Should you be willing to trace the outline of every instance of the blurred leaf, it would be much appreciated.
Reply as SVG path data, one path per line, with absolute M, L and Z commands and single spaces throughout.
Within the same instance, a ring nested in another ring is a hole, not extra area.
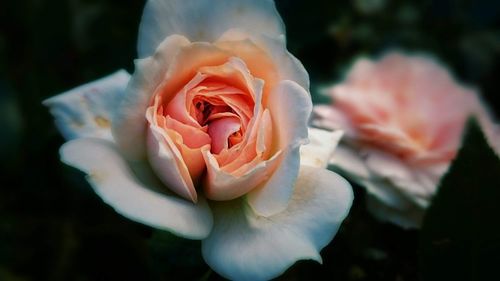
M 463 141 L 463 145 L 449 171 L 443 178 L 438 192 L 426 214 L 421 234 L 421 271 L 423 280 L 490 280 L 491 276 L 498 276 L 496 267 L 500 262 L 500 160 L 487 143 L 476 121 L 472 120 L 468 125 L 468 129 Z

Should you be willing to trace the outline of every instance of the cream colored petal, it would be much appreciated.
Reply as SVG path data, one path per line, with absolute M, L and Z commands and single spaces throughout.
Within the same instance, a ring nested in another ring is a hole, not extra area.
M 139 57 L 145 57 L 151 55 L 160 43 L 168 36 L 178 34 L 185 36 L 192 41 L 214 42 L 218 38 L 226 31 L 232 28 L 241 28 L 252 34 L 264 34 L 275 37 L 285 33 L 285 28 L 272 0 L 202 0 L 194 1 L 172 0 L 149 0 L 146 4 L 140 26 L 138 40 L 138 49 Z
M 300 160 L 301 165 L 306 165 L 315 167 L 320 168 L 327 168 L 329 161 L 335 150 L 343 134 L 343 132 L 339 130 L 332 132 L 320 129 L 313 128 L 309 128 L 309 143 L 300 147 Z
M 276 37 L 271 37 L 261 34 L 251 34 L 244 31 L 244 30 L 234 28 L 225 32 L 218 40 L 219 42 L 230 41 L 241 41 L 248 40 L 255 44 L 260 48 L 264 50 L 271 62 L 273 67 L 275 67 L 278 73 L 277 81 L 286 80 L 294 81 L 305 89 L 309 90 L 309 76 L 301 62 L 286 50 L 286 43 L 285 36 L 281 35 Z
M 383 178 L 394 179 L 411 179 L 413 176 L 411 168 L 407 166 L 407 164 L 393 155 L 380 151 L 372 150 L 367 153 L 365 160 L 367 166 L 373 173 L 379 177 Z
M 367 154 L 365 163 L 370 170 L 377 177 L 387 181 L 394 186 L 398 193 L 404 194 L 415 203 L 423 206 L 427 206 L 437 187 L 439 178 L 431 179 L 419 170 L 425 170 L 425 167 L 413 167 L 391 155 L 380 151 L 372 151 Z
M 305 166 L 301 168 L 293 195 L 289 203 L 283 211 L 268 217 L 263 217 L 254 213 L 244 200 L 237 200 L 226 202 L 218 202 L 213 204 L 214 218 L 214 227 L 209 237 L 202 241 L 202 251 L 204 259 L 216 272 L 229 279 L 236 280 L 267 280 L 277 277 L 298 260 L 312 259 L 321 262 L 320 250 L 332 240 L 350 208 L 353 198 L 352 190 L 348 182 L 336 174 L 327 170 Z
M 126 157 L 133 160 L 144 159 L 146 155 L 146 135 L 147 127 L 145 114 L 153 95 L 162 82 L 167 71 L 182 46 L 187 46 L 190 42 L 186 38 L 178 35 L 174 35 L 165 39 L 158 48 L 154 56 L 144 59 L 136 61 L 136 68 L 128 86 L 125 95 L 114 103 L 115 111 L 112 120 L 112 134 L 119 147 Z
M 366 165 L 363 158 L 359 154 L 359 152 L 351 148 L 347 145 L 341 143 L 335 150 L 333 154 L 330 159 L 329 164 L 333 166 L 354 177 L 365 179 L 369 178 L 372 176 L 370 171 Z
M 277 67 L 279 75 L 279 80 L 290 80 L 295 82 L 305 89 L 309 91 L 309 76 L 307 72 L 301 62 L 290 53 L 288 51 L 286 48 L 286 41 L 284 35 L 279 37 L 271 37 L 263 35 L 260 40 L 264 46 L 274 63 Z
M 165 131 L 151 124 L 148 130 L 147 144 L 149 160 L 153 169 L 158 177 L 166 186 L 179 195 L 193 202 L 197 202 L 197 193 L 192 179 L 187 166 L 180 152 Z
M 340 144 L 334 152 L 330 160 L 330 164 L 333 169 L 338 171 L 345 175 L 365 188 L 369 194 L 375 197 L 380 201 L 392 208 L 403 208 L 408 200 L 406 195 L 394 183 L 375 174 L 369 169 L 364 158 L 360 156 L 360 152 L 344 144 Z
M 54 116 L 56 125 L 65 139 L 70 140 L 85 137 L 95 137 L 109 140 L 113 140 L 110 129 L 112 113 L 116 107 L 116 100 L 121 99 L 131 76 L 124 70 L 120 70 L 108 76 L 81 86 L 45 100 L 43 104 L 49 107 L 52 114 Z
M 344 131 L 347 137 L 352 137 L 356 135 L 356 130 L 350 123 L 347 116 L 342 112 L 330 105 L 315 105 L 313 109 L 312 125 L 320 128 L 332 130 L 340 130 Z
M 60 152 L 62 161 L 86 173 L 87 179 L 96 193 L 108 204 L 114 208 L 120 214 L 132 220 L 157 228 L 168 231 L 180 236 L 191 239 L 202 239 L 209 235 L 212 228 L 212 214 L 205 200 L 201 197 L 196 204 L 173 195 L 159 191 L 155 183 L 148 181 L 142 181 L 133 173 L 125 160 L 117 150 L 114 144 L 104 140 L 84 138 L 68 142 L 62 146 Z
M 400 226 L 404 228 L 410 229 L 415 228 L 420 228 L 423 218 L 425 211 L 426 210 L 407 200 L 405 205 L 399 208 L 394 208 L 380 201 L 376 198 L 372 196 L 367 196 L 367 207 L 374 217 L 383 222 L 390 222 Z
M 278 164 L 282 156 L 282 153 L 277 153 L 269 160 L 257 162 L 242 175 L 234 175 L 231 173 L 227 173 L 220 168 L 214 156 L 207 149 L 203 153 L 207 167 L 207 173 L 204 188 L 207 198 L 218 201 L 225 200 L 231 200 L 239 197 L 247 193 L 252 189 L 270 177 Z
M 284 155 L 280 163 L 270 179 L 261 186 L 253 190 L 247 195 L 248 201 L 256 213 L 265 216 L 269 216 L 284 210 L 293 193 L 294 184 L 297 176 L 300 164 L 300 156 L 299 152 L 300 146 L 307 142 L 308 127 L 307 124 L 312 108 L 312 102 L 309 93 L 303 88 L 295 82 L 286 80 L 281 82 L 275 91 L 269 98 L 269 109 L 272 116 L 274 136 L 279 141 L 275 144 L 282 150 Z
M 367 180 L 359 179 L 353 179 L 365 188 L 368 193 L 369 194 L 390 208 L 395 209 L 404 209 L 408 204 L 409 200 L 407 196 L 392 183 L 390 181 L 378 179 L 371 179 Z

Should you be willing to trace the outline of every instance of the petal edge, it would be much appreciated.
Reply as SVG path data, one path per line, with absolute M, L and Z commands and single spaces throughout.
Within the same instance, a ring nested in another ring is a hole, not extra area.
M 352 203 L 353 195 L 352 190 L 348 182 L 336 174 L 325 169 L 303 166 L 301 170 L 293 196 L 285 211 L 269 217 L 263 217 L 255 214 L 245 201 L 238 200 L 213 204 L 214 216 L 214 229 L 208 238 L 202 241 L 202 251 L 204 259 L 216 272 L 227 278 L 235 280 L 267 280 L 278 276 L 299 260 L 310 259 L 321 262 L 319 251 L 333 239 L 341 223 L 347 215 Z
M 112 207 L 120 214 L 132 220 L 157 228 L 168 231 L 185 238 L 194 239 L 202 239 L 209 235 L 213 221 L 211 212 L 206 201 L 200 198 L 197 205 L 178 197 L 154 190 L 158 189 L 153 182 L 141 182 L 134 175 L 123 158 L 112 143 L 104 140 L 83 138 L 65 143 L 60 150 L 61 158 L 63 162 L 88 174 L 87 179 L 94 190 L 102 199 L 106 203 Z

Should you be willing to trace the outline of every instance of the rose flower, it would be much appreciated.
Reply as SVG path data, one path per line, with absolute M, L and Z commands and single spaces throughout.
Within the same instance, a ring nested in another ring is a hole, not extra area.
M 499 147 L 498 128 L 493 124 L 475 92 L 458 84 L 443 67 L 433 60 L 424 56 L 409 56 L 396 52 L 392 52 L 375 61 L 364 59 L 357 60 L 349 71 L 344 81 L 326 90 L 333 101 L 333 105 L 323 105 L 315 107 L 315 117 L 313 122 L 316 126 L 333 129 L 341 129 L 345 131 L 344 141 L 332 156 L 331 163 L 365 188 L 369 194 L 367 202 L 369 210 L 379 219 L 392 222 L 404 227 L 419 227 L 425 210 L 436 191 L 439 182 L 457 153 L 466 121 L 471 116 L 475 115 L 479 120 L 493 147 Z
M 352 201 L 352 192 L 348 183 L 338 175 L 325 169 L 327 161 L 339 138 L 339 133 L 311 130 L 311 143 L 301 148 L 308 140 L 308 119 L 312 110 L 308 75 L 301 63 L 286 50 L 283 24 L 271 0 L 207 0 L 191 1 L 169 0 L 149 0 L 146 5 L 139 31 L 138 58 L 133 76 L 123 71 L 46 100 L 60 130 L 69 141 L 60 150 L 62 161 L 88 174 L 88 180 L 96 193 L 119 213 L 130 219 L 188 238 L 202 240 L 202 256 L 216 272 L 230 279 L 252 280 L 269 279 L 279 275 L 300 258 L 321 261 L 319 251 L 330 242 L 347 214 Z

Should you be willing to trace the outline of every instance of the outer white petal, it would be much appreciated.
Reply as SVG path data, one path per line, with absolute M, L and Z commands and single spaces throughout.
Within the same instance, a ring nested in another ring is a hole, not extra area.
M 284 34 L 276 37 L 270 37 L 266 35 L 257 34 L 248 34 L 243 30 L 234 28 L 225 32 L 217 41 L 238 41 L 249 40 L 256 44 L 261 48 L 265 50 L 269 57 L 272 61 L 278 72 L 279 80 L 289 80 L 294 81 L 300 85 L 305 89 L 309 89 L 309 76 L 302 63 L 289 52 L 286 48 L 286 40 Z
M 213 42 L 226 31 L 232 28 L 238 28 L 257 35 L 263 34 L 275 37 L 285 33 L 285 28 L 272 0 L 199 0 L 195 1 L 177 0 L 149 0 L 146 5 L 143 14 L 139 31 L 138 44 L 138 51 L 141 58 L 151 55 L 160 43 L 168 36 L 175 34 L 183 35 L 192 41 L 198 41 Z
M 367 207 L 370 212 L 379 220 L 385 222 L 390 222 L 400 226 L 407 229 L 412 228 L 419 228 L 422 222 L 425 210 L 425 209 L 416 205 L 412 201 L 407 200 L 405 205 L 398 208 L 394 208 L 380 201 L 376 198 L 372 196 L 367 196 Z
M 387 222 L 391 222 L 405 228 L 417 228 L 420 226 L 425 208 L 428 204 L 430 195 L 426 189 L 413 171 L 411 171 L 399 161 L 383 154 L 374 151 L 364 152 L 365 156 L 361 157 L 359 152 L 347 146 L 341 144 L 335 151 L 330 161 L 331 165 L 345 173 L 353 180 L 364 187 L 368 193 L 367 200 L 367 207 L 374 217 L 381 221 Z
M 396 209 L 403 209 L 407 208 L 409 200 L 406 195 L 402 192 L 394 185 L 390 182 L 386 180 L 376 179 L 372 179 L 368 180 L 356 180 L 360 185 L 364 186 L 368 194 L 376 198 L 381 202 L 391 208 Z
M 394 179 L 410 179 L 413 177 L 411 169 L 403 162 L 393 155 L 382 152 L 376 151 L 370 151 L 366 156 L 365 162 L 367 166 L 373 173 L 379 177 L 383 178 Z
M 108 76 L 81 86 L 45 100 L 43 104 L 49 107 L 52 114 L 55 118 L 56 125 L 65 139 L 69 140 L 84 137 L 94 137 L 112 140 L 110 128 L 111 114 L 116 106 L 116 102 L 124 93 L 131 76 L 124 70 L 120 70 Z
M 300 146 L 307 142 L 308 129 L 307 124 L 312 108 L 312 101 L 307 91 L 296 83 L 292 81 L 285 80 L 280 82 L 276 90 L 269 98 L 269 105 L 272 116 L 273 124 L 273 128 L 277 128 L 278 132 L 279 146 L 283 151 L 283 159 L 269 180 L 261 186 L 251 191 L 247 196 L 248 201 L 256 213 L 264 216 L 268 216 L 283 211 L 286 207 L 293 193 L 294 184 L 297 176 L 300 164 Z
M 180 48 L 191 43 L 183 36 L 174 35 L 165 39 L 159 47 L 155 55 L 148 58 L 136 61 L 136 68 L 124 95 L 117 104 L 115 100 L 115 111 L 113 117 L 113 123 L 112 130 L 113 136 L 121 150 L 127 158 L 136 160 L 144 158 L 146 154 L 146 148 L 145 150 L 147 124 L 145 114 L 151 98 L 163 80 L 169 67 L 173 61 Z
M 289 80 L 294 81 L 303 87 L 304 89 L 309 90 L 309 76 L 307 72 L 301 62 L 290 53 L 288 51 L 286 48 L 286 41 L 284 35 L 277 37 L 269 37 L 264 35 L 259 38 L 262 43 L 265 47 L 271 58 L 278 69 L 281 80 Z
M 148 130 L 148 158 L 152 168 L 160 180 L 173 191 L 185 198 L 196 203 L 198 197 L 187 167 L 175 144 L 173 144 L 169 136 L 162 130 L 151 124 Z
M 249 206 L 242 201 L 217 202 L 213 205 L 214 217 L 214 227 L 212 233 L 202 243 L 202 252 L 207 263 L 217 272 L 227 278 L 235 280 L 265 280 L 273 278 L 281 274 L 298 260 L 305 259 L 311 259 L 321 262 L 319 251 L 331 241 L 336 233 L 341 223 L 347 215 L 353 199 L 352 189 L 347 181 L 331 171 L 311 167 L 303 166 L 297 181 L 294 194 L 286 209 L 281 213 L 268 217 L 257 216 Z
M 334 168 L 346 173 L 351 179 L 365 188 L 368 193 L 367 200 L 367 207 L 374 216 L 381 221 L 387 222 L 391 222 L 405 228 L 418 228 L 421 222 L 425 208 L 429 202 L 429 197 L 425 192 L 419 196 L 412 192 L 412 190 L 418 190 L 423 188 L 418 180 L 414 179 L 414 173 L 408 171 L 407 167 L 400 166 L 401 163 L 375 153 L 366 153 L 365 157 L 361 157 L 359 152 L 351 148 L 342 143 L 335 151 L 329 162 Z
M 158 191 L 158 188 L 153 181 L 149 182 L 140 181 L 130 168 L 111 142 L 103 140 L 84 138 L 65 143 L 60 150 L 61 158 L 63 162 L 81 170 L 88 175 L 87 179 L 97 194 L 108 204 L 114 208 L 117 212 L 130 219 L 153 227 L 165 230 L 186 238 L 195 239 L 203 239 L 209 234 L 212 228 L 213 221 L 211 212 L 205 200 L 199 198 L 198 203 L 194 204 L 177 196 Z
M 329 161 L 335 150 L 343 134 L 343 132 L 339 130 L 334 132 L 329 131 L 315 128 L 309 128 L 309 143 L 300 147 L 301 165 L 306 165 L 321 168 L 327 168 Z
M 353 177 L 364 179 L 367 179 L 371 177 L 371 173 L 370 171 L 364 162 L 364 159 L 360 156 L 358 152 L 350 148 L 346 145 L 341 143 L 335 150 L 333 154 L 330 159 L 329 164 L 332 165 Z
M 355 130 L 348 119 L 345 114 L 336 109 L 330 105 L 314 105 L 313 112 L 312 125 L 321 128 L 333 130 L 344 130 L 346 137 L 351 137 L 356 135 Z M 328 92 L 330 89 L 325 89 L 322 91 Z
M 411 167 L 406 163 L 391 155 L 382 152 L 374 151 L 370 151 L 367 155 L 365 163 L 376 178 L 387 181 L 396 192 L 403 194 L 410 200 L 423 207 L 427 207 L 431 198 L 436 190 L 440 177 L 430 177 L 427 172 L 427 169 L 431 170 L 434 167 L 430 166 L 422 168 L 416 167 Z
M 370 195 L 375 197 L 380 201 L 392 208 L 405 208 L 408 200 L 404 192 L 403 192 L 388 179 L 381 178 L 372 172 L 367 165 L 365 160 L 358 152 L 346 145 L 341 143 L 335 150 L 330 160 L 330 165 L 336 170 L 338 170 L 347 175 L 351 179 L 364 187 Z

